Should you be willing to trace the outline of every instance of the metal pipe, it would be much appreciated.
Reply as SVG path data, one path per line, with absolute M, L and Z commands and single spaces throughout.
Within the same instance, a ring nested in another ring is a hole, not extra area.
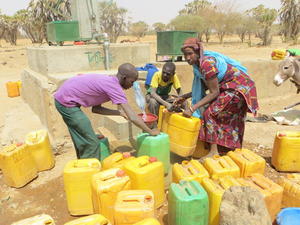
M 99 44 L 98 38 L 101 39 L 103 39 L 103 46 L 105 58 L 104 61 L 105 69 L 108 70 L 109 70 L 110 67 L 109 62 L 109 56 L 110 54 L 109 49 L 110 41 L 109 43 L 109 38 L 107 33 L 104 33 L 100 34 L 94 34 L 92 35 L 92 39 L 94 39 L 98 41 Z

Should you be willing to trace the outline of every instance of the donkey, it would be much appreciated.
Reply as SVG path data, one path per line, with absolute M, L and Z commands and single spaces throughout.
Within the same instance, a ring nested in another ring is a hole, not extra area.
M 290 81 L 295 84 L 295 85 L 297 89 L 297 94 L 300 93 L 300 56 L 288 56 L 290 57 L 286 57 L 279 65 L 279 70 L 275 76 L 273 82 L 276 86 L 280 86 L 283 82 L 290 78 Z M 286 108 L 284 109 L 290 108 L 296 105 L 300 104 L 300 102 Z

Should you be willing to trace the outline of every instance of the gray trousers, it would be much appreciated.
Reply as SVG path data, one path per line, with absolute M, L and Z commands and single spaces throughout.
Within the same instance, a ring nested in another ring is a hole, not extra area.
M 153 114 L 158 115 L 159 111 L 159 106 L 161 105 L 156 99 L 151 96 L 151 94 L 147 94 L 145 98 L 146 98 L 146 104 L 147 102 L 149 112 Z M 160 96 L 162 99 L 168 102 L 172 101 L 173 100 L 169 99 L 169 96 Z

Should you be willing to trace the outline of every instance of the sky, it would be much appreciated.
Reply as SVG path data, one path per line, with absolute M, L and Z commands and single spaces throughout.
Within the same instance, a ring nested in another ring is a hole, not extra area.
M 115 0 L 118 6 L 128 9 L 128 16 L 130 16 L 132 22 L 143 21 L 150 25 L 156 22 L 161 22 L 166 24 L 170 22 L 170 20 L 174 18 L 178 15 L 178 11 L 184 8 L 185 4 L 193 1 L 191 0 Z M 241 11 L 253 8 L 261 4 L 268 8 L 280 9 L 280 0 L 237 0 L 237 8 Z M 30 1 L 31 0 L 0 0 L 0 8 L 2 13 L 9 15 L 13 15 L 17 11 L 21 9 L 25 9 Z M 213 2 L 219 2 L 223 0 L 221 0 L 210 1 Z

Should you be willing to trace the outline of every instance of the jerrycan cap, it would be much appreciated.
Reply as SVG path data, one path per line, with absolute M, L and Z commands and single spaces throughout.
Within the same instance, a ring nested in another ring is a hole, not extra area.
M 281 137 L 285 137 L 287 135 L 284 133 L 279 133 L 278 136 Z
M 127 158 L 131 157 L 131 153 L 129 152 L 124 152 L 123 154 L 123 158 Z
M 103 135 L 98 135 L 97 137 L 98 139 L 102 139 L 106 137 Z
M 150 202 L 152 200 L 152 196 L 150 195 L 146 195 L 144 198 L 145 203 L 146 202 Z
M 17 144 L 16 142 L 16 147 L 19 147 L 23 145 L 23 142 L 18 142 Z
M 149 161 L 150 163 L 157 162 L 157 158 L 155 157 L 149 157 Z
M 116 173 L 117 178 L 118 177 L 122 177 L 126 175 L 125 171 L 123 170 L 118 170 Z

